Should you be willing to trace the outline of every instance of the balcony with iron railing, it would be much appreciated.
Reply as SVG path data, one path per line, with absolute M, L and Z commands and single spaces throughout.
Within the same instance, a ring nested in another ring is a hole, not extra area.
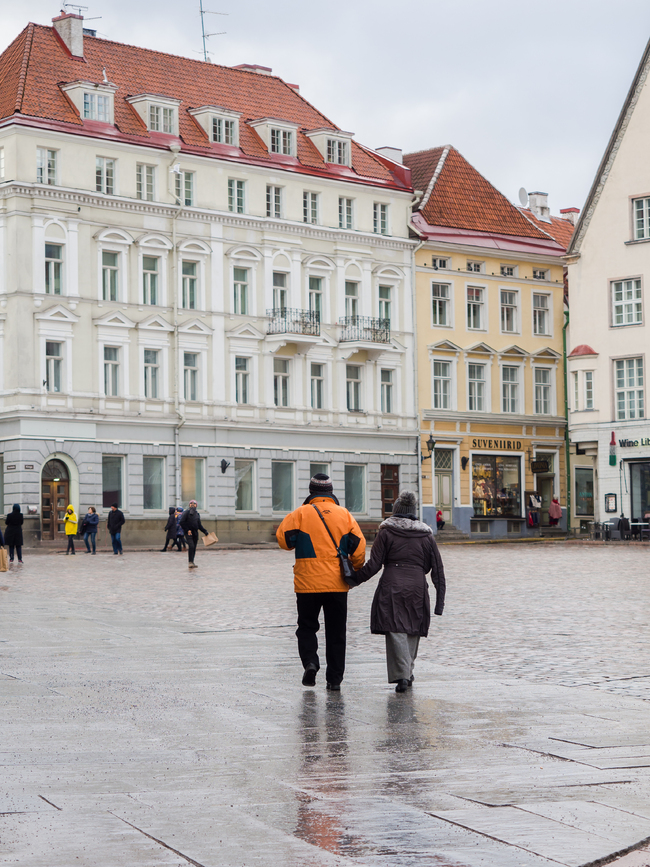
M 281 307 L 266 310 L 269 321 L 267 334 L 291 334 L 320 337 L 320 314 L 314 311 Z
M 342 327 L 341 342 L 368 342 L 386 344 L 391 343 L 390 326 L 390 320 L 369 317 L 357 316 L 347 316 L 339 318 L 339 323 Z

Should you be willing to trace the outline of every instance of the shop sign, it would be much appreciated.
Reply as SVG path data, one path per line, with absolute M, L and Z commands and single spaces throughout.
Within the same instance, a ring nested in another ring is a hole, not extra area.
M 613 513 L 617 512 L 617 495 L 614 493 L 605 494 L 605 513 Z
M 549 462 L 546 460 L 535 460 L 531 462 L 531 470 L 533 474 L 544 474 L 549 472 Z
M 477 449 L 493 449 L 518 451 L 522 449 L 522 441 L 518 440 L 502 439 L 483 439 L 476 438 L 472 440 L 472 448 Z
M 645 446 L 650 446 L 650 437 L 645 437 L 638 440 L 622 439 L 618 439 L 618 446 L 625 448 Z

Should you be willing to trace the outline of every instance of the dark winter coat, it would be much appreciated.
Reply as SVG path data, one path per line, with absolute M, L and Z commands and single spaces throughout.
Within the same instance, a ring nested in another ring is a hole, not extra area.
M 125 518 L 122 511 L 118 508 L 113 512 L 112 508 L 107 517 L 107 527 L 110 534 L 113 535 L 121 533 L 121 528 L 125 522 Z
M 209 532 L 202 526 L 200 515 L 196 509 L 187 509 L 182 513 L 179 524 L 185 535 L 190 534 L 194 539 L 198 539 L 198 530 L 201 530 L 206 536 Z
M 169 517 L 167 522 L 165 526 L 166 536 L 167 541 L 175 541 L 177 528 L 177 523 L 175 514 L 175 510 L 173 507 L 169 509 Z
M 20 510 L 20 506 L 15 504 L 11 513 L 6 516 L 5 522 L 7 526 L 4 536 L 5 544 L 13 546 L 23 546 L 23 533 L 22 528 L 24 517 Z
M 382 523 L 372 548 L 370 559 L 355 575 L 355 580 L 361 582 L 368 580 L 384 566 L 384 570 L 377 587 L 371 608 L 371 633 L 384 634 L 390 632 L 427 637 L 430 623 L 430 605 L 426 574 L 431 572 L 431 578 L 436 590 L 435 615 L 443 614 L 446 584 L 443 566 L 431 529 L 425 523 L 394 515 Z
M 88 512 L 84 517 L 81 530 L 84 533 L 96 534 L 98 530 L 99 519 L 99 515 L 95 513 Z

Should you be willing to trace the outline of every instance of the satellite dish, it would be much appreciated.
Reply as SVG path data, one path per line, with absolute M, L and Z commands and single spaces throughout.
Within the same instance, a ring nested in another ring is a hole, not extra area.
M 519 199 L 522 206 L 526 207 L 528 203 L 528 194 L 525 188 L 521 187 L 518 194 Z

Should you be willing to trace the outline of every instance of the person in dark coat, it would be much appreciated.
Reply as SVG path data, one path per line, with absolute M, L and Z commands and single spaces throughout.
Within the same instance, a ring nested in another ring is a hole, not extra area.
M 86 547 L 86 553 L 96 554 L 96 537 L 98 529 L 99 517 L 94 506 L 89 506 L 87 514 L 83 517 L 82 528 L 83 536 Z M 91 545 L 92 542 L 92 551 Z
M 196 547 L 198 540 L 198 531 L 201 530 L 204 535 L 208 535 L 208 531 L 202 526 L 200 515 L 197 510 L 197 504 L 196 500 L 191 500 L 187 509 L 183 513 L 180 519 L 180 526 L 184 532 L 188 547 L 188 568 L 193 569 L 197 567 L 194 561 Z
M 9 548 L 9 556 L 10 562 L 14 562 L 14 553 L 17 553 L 19 564 L 23 563 L 22 557 L 23 535 L 22 528 L 24 517 L 21 512 L 19 504 L 13 504 L 12 512 L 7 515 L 5 520 L 6 528 L 4 536 L 4 542 Z
M 355 575 L 355 582 L 360 583 L 369 580 L 384 566 L 373 600 L 371 611 L 371 633 L 385 635 L 388 676 L 388 683 L 396 683 L 396 692 L 404 692 L 412 685 L 414 678 L 413 671 L 420 638 L 428 635 L 430 620 L 430 603 L 426 577 L 429 572 L 436 591 L 435 615 L 442 615 L 446 587 L 443 565 L 430 527 L 416 519 L 416 498 L 412 492 L 403 491 L 394 503 L 392 515 L 381 524 L 368 561 Z
M 166 535 L 165 544 L 161 552 L 166 552 L 171 541 L 171 550 L 173 550 L 177 540 L 176 536 L 177 528 L 176 511 L 175 507 L 170 507 L 168 511 L 169 516 L 165 527 Z
M 183 509 L 179 507 L 176 507 L 175 517 L 176 519 L 176 544 L 179 551 L 186 549 L 186 545 L 184 531 L 180 524 L 180 521 L 183 513 Z
M 111 536 L 113 551 L 113 555 L 123 555 L 121 540 L 121 529 L 125 522 L 125 518 L 117 503 L 113 503 L 107 519 L 107 527 Z

